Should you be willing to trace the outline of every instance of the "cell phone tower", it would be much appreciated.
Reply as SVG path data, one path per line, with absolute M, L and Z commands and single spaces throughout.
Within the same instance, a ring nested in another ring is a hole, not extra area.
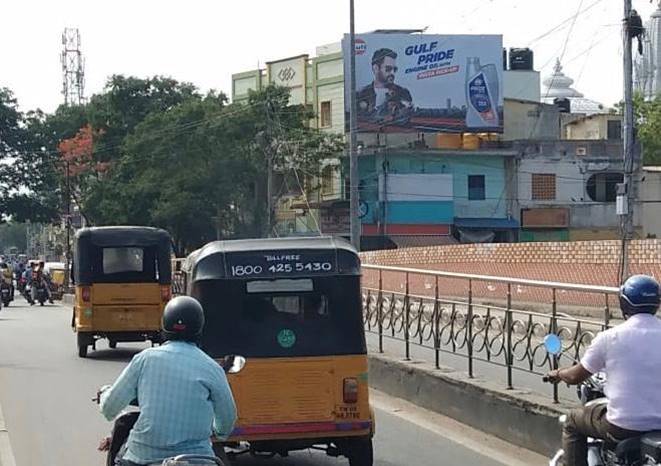
M 65 105 L 70 106 L 83 104 L 85 100 L 84 95 L 84 59 L 81 50 L 81 43 L 79 30 L 76 28 L 65 28 L 62 37 L 62 41 L 63 47 L 61 55 L 61 61 L 63 76 L 63 93 Z

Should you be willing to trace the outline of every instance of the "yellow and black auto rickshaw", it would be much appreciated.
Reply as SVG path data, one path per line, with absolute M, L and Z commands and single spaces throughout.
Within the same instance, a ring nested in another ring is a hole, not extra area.
M 374 421 L 368 398 L 366 345 L 361 308 L 360 279 L 360 261 L 354 249 L 346 241 L 329 238 L 291 238 L 283 239 L 221 241 L 210 243 L 190 255 L 184 265 L 186 292 L 202 302 L 207 319 L 201 345 L 210 356 L 219 361 L 229 354 L 245 357 L 245 367 L 239 372 L 228 376 L 238 408 L 238 421 L 228 443 L 244 445 L 253 453 L 286 455 L 290 451 L 318 447 L 326 450 L 329 455 L 348 457 L 350 466 L 372 466 L 372 440 Z
M 75 298 L 72 325 L 77 335 L 78 355 L 85 358 L 90 344 L 94 349 L 97 338 L 107 338 L 112 349 L 119 342 L 146 341 L 160 342 L 161 319 L 164 306 L 171 297 L 171 239 L 166 231 L 150 227 L 119 226 L 109 227 L 83 228 L 76 234 L 72 277 L 75 288 Z

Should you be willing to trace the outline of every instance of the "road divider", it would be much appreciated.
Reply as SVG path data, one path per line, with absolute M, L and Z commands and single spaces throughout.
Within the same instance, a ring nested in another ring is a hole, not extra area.
M 428 410 L 447 416 L 471 427 L 516 445 L 546 456 L 555 452 L 560 444 L 561 431 L 557 418 L 572 407 L 568 404 L 554 403 L 547 398 L 529 391 L 520 389 L 501 389 L 493 382 L 478 378 L 469 378 L 467 374 L 447 368 L 436 369 L 433 365 L 418 361 L 404 361 L 380 354 L 371 354 L 369 360 L 370 365 L 369 374 L 370 386 L 389 395 L 401 398 Z

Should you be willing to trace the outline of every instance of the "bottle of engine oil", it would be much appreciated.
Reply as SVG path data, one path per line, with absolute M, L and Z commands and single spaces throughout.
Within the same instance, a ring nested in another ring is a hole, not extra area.
M 498 83 L 497 72 L 494 65 L 480 66 L 480 62 L 479 57 L 470 57 L 467 59 L 466 82 L 466 104 L 467 108 L 466 119 L 466 125 L 468 129 L 477 128 L 492 128 L 497 127 L 499 122 L 497 105 L 498 101 Z

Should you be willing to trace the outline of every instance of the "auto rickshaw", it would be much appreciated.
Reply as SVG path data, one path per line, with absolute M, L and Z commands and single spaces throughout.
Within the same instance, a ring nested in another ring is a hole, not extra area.
M 78 355 L 86 358 L 89 345 L 95 348 L 96 339 L 108 338 L 110 348 L 115 348 L 118 342 L 150 341 L 158 344 L 161 340 L 160 331 L 163 308 L 171 296 L 171 268 L 170 264 L 171 242 L 169 234 L 165 231 L 157 228 L 129 226 L 83 228 L 76 233 L 72 278 L 75 289 L 75 296 L 72 325 L 77 335 Z
M 62 262 L 46 262 L 44 268 L 44 272 L 49 278 L 49 283 L 51 295 L 53 299 L 61 300 L 64 292 L 64 285 L 66 264 Z
M 347 456 L 350 466 L 373 466 L 372 439 L 375 421 L 368 400 L 368 369 L 360 290 L 360 260 L 355 250 L 346 241 L 332 238 L 287 238 L 279 239 L 221 241 L 210 243 L 189 255 L 184 265 L 186 293 L 200 300 L 204 308 L 206 321 L 200 347 L 220 363 L 226 356 L 237 355 L 245 358 L 245 365 L 240 372 L 228 376 L 238 408 L 237 424 L 228 442 L 254 454 L 278 454 L 285 456 L 291 451 L 314 447 L 325 450 L 330 456 Z

